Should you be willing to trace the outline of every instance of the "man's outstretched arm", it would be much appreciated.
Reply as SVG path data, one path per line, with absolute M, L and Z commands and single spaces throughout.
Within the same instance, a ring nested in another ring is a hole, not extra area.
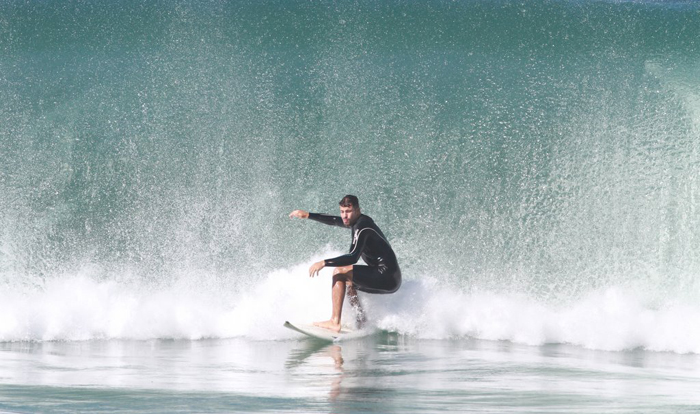
M 310 219 L 324 224 L 337 226 L 342 227 L 346 227 L 343 223 L 342 219 L 337 216 L 332 216 L 323 214 L 311 213 L 307 211 L 301 210 L 295 210 L 290 213 L 289 217 L 291 218 Z

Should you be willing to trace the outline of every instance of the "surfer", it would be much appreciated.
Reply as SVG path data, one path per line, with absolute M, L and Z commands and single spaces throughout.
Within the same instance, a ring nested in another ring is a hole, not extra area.
M 346 293 L 357 314 L 357 323 L 360 328 L 365 321 L 365 316 L 357 295 L 357 290 L 368 293 L 387 294 L 396 292 L 401 284 L 401 274 L 395 254 L 386 238 L 371 218 L 361 213 L 358 197 L 347 194 L 340 202 L 340 217 L 314 213 L 302 210 L 295 210 L 290 213 L 289 218 L 311 219 L 325 224 L 349 228 L 352 232 L 352 241 L 349 253 L 341 256 L 316 262 L 309 268 L 309 275 L 314 278 L 326 266 L 335 267 L 332 280 L 332 315 L 330 320 L 314 323 L 314 325 L 340 332 L 342 308 Z M 361 257 L 367 265 L 355 265 Z

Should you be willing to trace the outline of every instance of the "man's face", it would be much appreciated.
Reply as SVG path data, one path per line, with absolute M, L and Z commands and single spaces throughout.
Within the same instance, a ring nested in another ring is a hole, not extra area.
M 345 226 L 352 226 L 356 222 L 360 215 L 360 209 L 353 206 L 344 207 L 346 206 L 340 206 L 340 212 L 341 218 Z

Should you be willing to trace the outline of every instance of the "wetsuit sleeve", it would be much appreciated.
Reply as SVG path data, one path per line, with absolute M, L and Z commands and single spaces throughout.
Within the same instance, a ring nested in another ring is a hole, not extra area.
M 366 242 L 370 234 L 370 231 L 365 231 L 368 229 L 360 230 L 357 240 L 352 249 L 350 253 L 330 259 L 325 259 L 325 265 L 330 267 L 334 267 L 345 266 L 357 263 L 360 258 Z
M 308 218 L 315 221 L 329 225 L 332 225 L 336 226 L 345 227 L 341 218 L 337 216 L 332 216 L 323 214 L 313 213 L 309 213 Z

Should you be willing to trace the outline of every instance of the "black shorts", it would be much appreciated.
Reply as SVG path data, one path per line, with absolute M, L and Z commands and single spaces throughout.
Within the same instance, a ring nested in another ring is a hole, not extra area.
M 353 265 L 353 285 L 356 289 L 367 293 L 382 294 L 388 294 L 396 292 L 401 285 L 401 273 L 398 267 L 392 269 L 385 266 L 373 267 L 362 265 Z

